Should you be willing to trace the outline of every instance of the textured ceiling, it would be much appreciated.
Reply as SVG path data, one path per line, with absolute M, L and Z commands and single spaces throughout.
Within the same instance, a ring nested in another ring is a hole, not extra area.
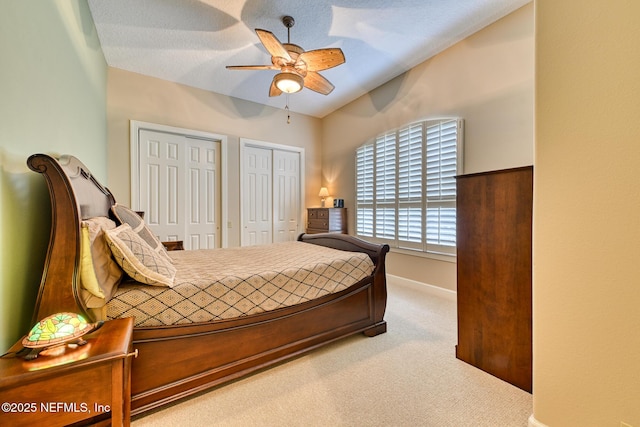
M 281 22 L 282 15 L 290 15 L 296 20 L 291 32 L 291 42 L 307 50 L 338 46 L 345 53 L 346 63 L 320 73 L 335 85 L 335 90 L 327 96 L 305 89 L 289 96 L 290 111 L 322 117 L 386 82 L 527 3 L 531 0 L 211 0 L 88 0 L 106 60 L 109 66 L 147 75 L 278 108 L 284 108 L 287 99 L 284 95 L 270 98 L 267 93 L 276 70 L 228 70 L 224 66 L 271 64 L 270 57 L 253 30 L 259 28 L 271 31 L 283 43 L 287 41 L 287 30 Z

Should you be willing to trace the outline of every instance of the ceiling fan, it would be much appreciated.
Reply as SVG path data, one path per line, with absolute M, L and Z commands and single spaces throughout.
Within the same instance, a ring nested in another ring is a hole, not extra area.
M 337 66 L 345 62 L 344 54 L 340 48 L 329 48 L 306 51 L 299 46 L 290 43 L 290 29 L 296 21 L 290 16 L 283 16 L 282 21 L 287 29 L 287 43 L 281 43 L 269 30 L 255 29 L 260 40 L 271 56 L 272 65 L 261 65 L 227 66 L 226 69 L 241 70 L 281 70 L 274 77 L 269 90 L 269 97 L 278 96 L 283 93 L 296 93 L 304 87 L 327 96 L 334 89 L 334 85 L 317 72 Z

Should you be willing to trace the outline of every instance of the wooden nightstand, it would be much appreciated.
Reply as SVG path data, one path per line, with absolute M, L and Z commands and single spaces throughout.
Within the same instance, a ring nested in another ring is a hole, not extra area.
M 26 361 L 21 358 L 6 356 L 0 359 L 0 425 L 23 426 L 45 425 L 50 426 L 60 426 L 81 422 L 108 422 L 109 418 L 112 426 L 128 426 L 130 422 L 130 395 L 131 391 L 130 376 L 132 345 L 133 318 L 107 321 L 99 330 L 84 336 L 88 344 L 73 349 L 67 348 L 64 354 L 57 356 L 40 356 L 34 360 Z M 8 351 L 14 353 L 22 349 L 21 340 Z
M 347 208 L 308 208 L 308 221 L 306 233 L 310 234 L 333 232 L 347 234 Z
M 166 250 L 169 251 L 180 250 L 184 250 L 183 240 L 179 240 L 177 241 L 163 241 L 162 243 Z

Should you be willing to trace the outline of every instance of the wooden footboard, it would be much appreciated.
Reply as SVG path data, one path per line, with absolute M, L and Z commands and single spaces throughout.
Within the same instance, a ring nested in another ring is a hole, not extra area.
M 138 328 L 134 329 L 134 345 L 140 356 L 132 362 L 132 413 L 137 414 L 183 397 L 226 382 L 301 354 L 346 336 L 367 331 L 384 332 L 384 322 L 374 322 L 373 315 L 374 290 L 371 283 L 362 283 L 346 290 L 337 295 L 297 306 L 240 319 L 212 324 L 162 328 L 162 330 Z
M 385 256 L 389 249 L 388 245 L 374 245 L 350 236 L 338 234 L 301 234 L 298 241 L 344 250 L 367 253 L 375 265 L 372 275 L 342 291 L 294 306 L 238 318 L 197 324 L 134 328 L 133 343 L 139 354 L 132 364 L 132 414 L 138 414 L 296 356 L 341 338 L 357 333 L 373 336 L 387 331 L 384 317 L 386 302 Z M 31 169 L 44 175 L 50 192 L 52 208 L 52 228 L 46 263 L 34 313 L 34 321 L 59 311 L 75 311 L 91 317 L 80 299 L 79 280 L 81 220 L 93 216 L 107 216 L 109 208 L 116 202 L 110 192 L 96 181 L 86 167 L 73 156 L 64 156 L 59 160 L 40 154 L 29 157 L 28 164 Z
M 140 356 L 132 362 L 132 413 L 137 414 L 234 379 L 312 350 L 341 338 L 361 332 L 368 336 L 373 336 L 386 332 L 386 323 L 383 319 L 386 305 L 386 282 L 383 263 L 389 246 L 373 245 L 350 236 L 336 234 L 326 235 L 302 235 L 297 240 L 343 250 L 366 252 L 376 265 L 372 275 L 343 291 L 298 305 L 240 318 L 203 324 L 134 329 L 134 344 Z
M 346 251 L 361 252 L 368 254 L 375 266 L 375 268 L 372 274 L 372 279 L 374 288 L 373 317 L 378 325 L 365 333 L 370 336 L 374 336 L 378 334 L 386 331 L 386 324 L 383 320 L 386 307 L 387 294 L 386 293 L 386 278 L 385 263 L 386 255 L 390 249 L 388 245 L 373 244 L 351 236 L 337 233 L 323 233 L 319 234 L 302 234 L 297 238 L 300 241 Z M 380 331 L 375 332 L 376 328 Z

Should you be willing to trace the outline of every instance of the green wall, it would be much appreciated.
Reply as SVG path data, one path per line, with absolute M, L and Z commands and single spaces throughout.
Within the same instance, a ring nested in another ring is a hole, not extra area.
M 4 352 L 31 327 L 31 318 L 50 234 L 50 202 L 43 177 L 29 170 L 26 165 L 27 157 L 34 153 L 70 153 L 79 157 L 103 183 L 107 180 L 106 90 L 107 68 L 86 0 L 25 1 L 11 0 L 0 4 L 0 54 L 2 61 L 0 68 L 0 352 Z

